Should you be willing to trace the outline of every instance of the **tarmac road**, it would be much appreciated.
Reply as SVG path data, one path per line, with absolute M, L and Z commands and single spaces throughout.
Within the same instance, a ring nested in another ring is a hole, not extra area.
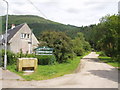
M 52 79 L 39 81 L 28 81 L 20 80 L 12 79 L 14 80 L 6 79 L 2 80 L 3 83 L 2 87 L 5 88 L 118 88 L 118 70 L 115 68 L 109 65 L 108 65 L 105 63 L 97 62 L 99 61 L 98 56 L 95 52 L 91 52 L 90 54 L 86 56 L 82 59 L 81 58 L 81 63 L 76 72 L 77 73 L 70 74 L 60 77 Z

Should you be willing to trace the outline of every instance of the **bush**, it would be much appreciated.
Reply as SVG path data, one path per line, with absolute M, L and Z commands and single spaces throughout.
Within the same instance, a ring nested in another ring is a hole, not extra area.
M 31 58 L 35 58 L 35 54 L 28 54 L 24 57 Z
M 106 55 L 102 50 L 99 55 L 100 56 L 106 56 Z
M 8 54 L 7 58 L 8 62 L 7 60 L 8 65 L 16 64 L 17 59 L 16 54 L 12 53 L 14 52 L 7 51 L 7 56 Z
M 71 38 L 67 36 L 64 32 L 49 31 L 44 31 L 46 32 L 43 32 L 40 38 L 41 40 L 39 41 L 45 42 L 41 44 L 44 45 L 44 43 L 46 47 L 47 46 L 51 48 L 54 48 L 54 54 L 57 60 L 57 62 L 61 63 L 67 61 L 68 59 L 68 57 L 66 57 L 66 54 L 68 54 L 72 52 L 72 45 Z
M 72 59 L 77 56 L 76 55 L 73 51 L 72 53 L 70 53 L 66 55 L 68 57 L 66 58 Z
M 9 51 L 7 51 L 7 64 L 9 65 L 16 64 L 17 57 L 13 52 Z M 3 50 L 1 50 L 1 59 L 0 63 L 2 63 L 1 66 L 3 66 L 4 56 L 5 51 Z
M 13 65 L 14 63 L 14 66 L 17 62 L 17 58 L 24 58 L 22 57 L 27 58 L 37 58 L 38 60 L 38 64 L 41 65 L 50 65 L 55 63 L 56 59 L 54 55 L 42 55 L 28 54 L 29 53 L 23 54 L 22 52 L 15 54 L 13 52 L 9 51 L 7 51 L 7 64 L 9 65 Z M 1 50 L 0 53 L 0 66 L 3 66 L 4 56 L 5 51 L 3 50 Z
M 56 59 L 54 55 L 38 55 L 34 56 L 38 59 L 38 64 L 41 65 L 51 65 L 55 63 Z
M 84 50 L 86 51 L 90 51 L 91 49 L 91 47 L 89 43 L 85 41 L 83 45 Z
M 2 55 L 2 49 L 0 52 L 0 68 L 3 64 L 3 60 Z
M 75 36 L 75 40 L 74 38 L 72 42 L 73 44 L 73 49 L 74 53 L 78 56 L 80 56 L 84 55 L 84 53 L 91 50 L 91 48 L 90 44 L 86 41 L 85 40 L 83 33 L 79 33 L 78 33 L 76 38 Z
M 73 49 L 74 53 L 78 56 L 80 56 L 84 55 L 85 50 L 82 48 L 77 47 Z
M 39 55 L 31 54 L 25 53 L 27 54 L 19 53 L 17 55 L 18 58 L 24 58 L 22 57 L 27 58 L 37 58 L 38 60 L 38 64 L 41 65 L 49 65 L 54 64 L 54 63 L 56 60 L 54 55 Z
M 12 64 L 16 65 L 18 57 L 19 58 L 37 58 L 38 60 L 38 64 L 41 65 L 50 65 L 55 64 L 56 60 L 57 61 L 55 56 L 53 55 L 42 55 L 28 54 L 19 53 L 15 54 L 13 52 L 9 51 L 7 51 L 7 64 L 10 65 L 14 65 Z M 0 66 L 3 66 L 4 61 L 3 63 L 4 59 L 4 51 L 3 49 L 0 53 L 1 53 L 1 55 L 0 59 L 1 57 L 0 62 Z M 66 54 L 64 58 L 71 58 L 71 60 L 74 56 L 75 58 L 75 52 L 74 54 L 68 53 L 70 54 Z

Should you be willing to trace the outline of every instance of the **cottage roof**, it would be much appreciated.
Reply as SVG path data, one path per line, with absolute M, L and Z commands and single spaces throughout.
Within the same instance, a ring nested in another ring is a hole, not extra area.
M 10 29 L 6 32 L 8 33 L 7 38 L 7 42 L 10 42 L 8 41 L 12 39 L 11 38 L 20 30 L 20 28 L 26 23 L 18 25 L 14 28 L 12 29 Z M 5 40 L 5 34 L 1 35 L 0 36 L 0 44 L 4 42 Z

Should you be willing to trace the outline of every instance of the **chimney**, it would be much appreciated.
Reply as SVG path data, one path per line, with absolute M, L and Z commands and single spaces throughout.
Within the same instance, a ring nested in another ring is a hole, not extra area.
M 15 24 L 12 24 L 11 29 L 15 28 Z

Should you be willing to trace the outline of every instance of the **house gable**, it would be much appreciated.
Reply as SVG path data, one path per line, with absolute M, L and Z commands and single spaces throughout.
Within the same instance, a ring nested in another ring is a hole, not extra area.
M 24 24 L 21 24 L 12 29 L 10 29 L 7 31 L 8 35 L 7 39 L 8 41 L 9 42 L 13 36 L 17 33 Z
M 27 34 L 31 34 L 32 33 L 30 29 L 26 23 L 22 25 L 22 26 L 13 36 L 8 42 L 9 43 L 14 42 L 14 40 L 18 39 L 19 40 L 23 39 L 21 38 L 21 34 L 24 34 L 22 33 Z M 11 36 L 11 35 L 10 34 L 10 36 Z
M 31 46 L 31 50 L 32 49 L 37 47 L 39 42 L 38 41 L 34 34 L 32 32 L 28 25 L 26 23 L 22 25 L 20 29 L 19 27 L 19 31 L 18 29 L 15 34 L 14 34 L 12 38 L 11 36 L 11 39 L 7 42 L 10 43 L 10 47 L 11 51 L 16 52 L 14 53 L 20 52 L 20 49 L 22 49 L 24 54 L 25 53 L 30 50 L 29 49 L 30 42 L 32 42 L 30 48 Z M 24 34 L 24 39 L 22 35 L 22 34 Z

